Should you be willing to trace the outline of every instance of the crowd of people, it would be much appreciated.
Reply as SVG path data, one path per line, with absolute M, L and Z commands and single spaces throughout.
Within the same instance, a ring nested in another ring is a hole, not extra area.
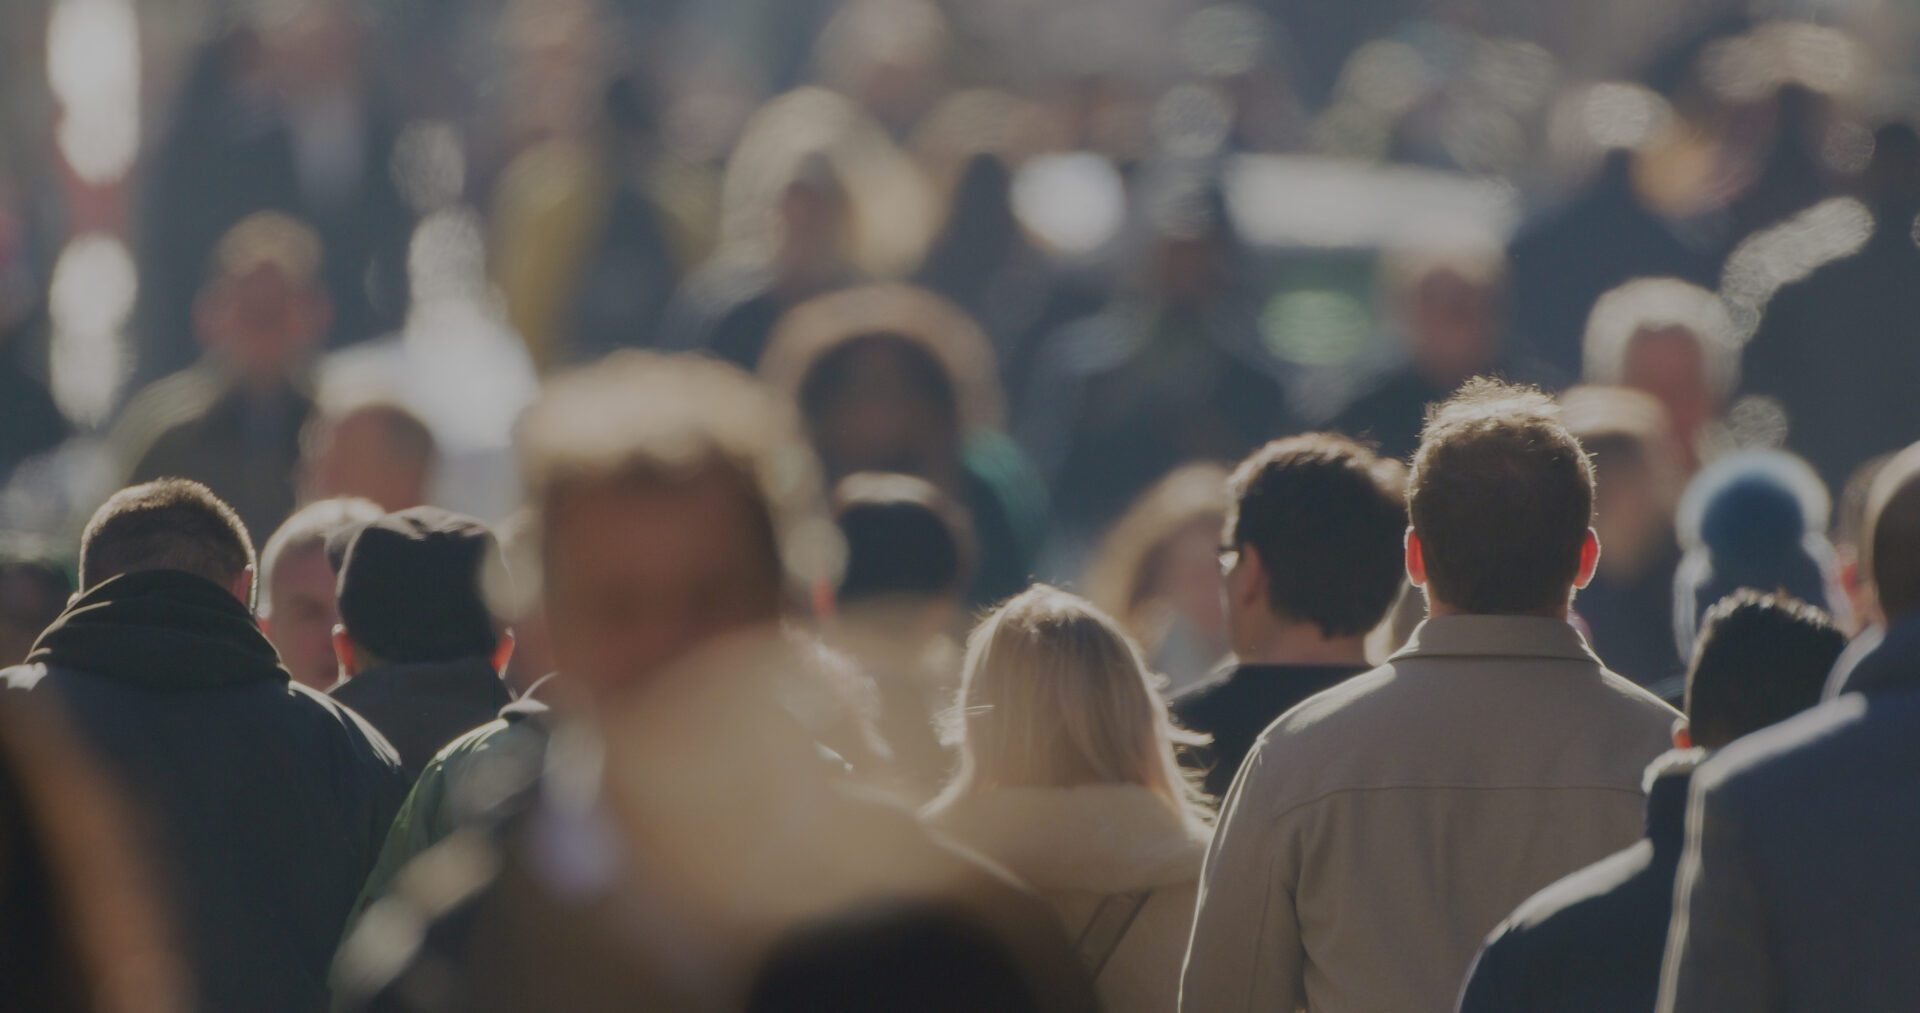
M 1739 17 L 1673 27 L 1627 70 L 1606 24 L 1519 16 L 1507 37 L 1470 11 L 1359 3 L 1382 21 L 1256 5 L 1134 0 L 1111 33 L 1028 7 L 901 0 L 701 5 L 507 1 L 434 16 L 301 0 L 237 7 L 188 57 L 127 182 L 48 181 L 0 159 L 0 902 L 0 1008 L 55 1011 L 579 1011 L 1905 1010 L 1920 1004 L 1920 821 L 1920 401 L 1905 386 L 1920 372 L 1920 133 L 1904 113 L 1899 35 Z M 74 357 L 112 300 L 81 267 L 35 264 L 48 232 L 119 219 L 133 278 L 105 360 Z

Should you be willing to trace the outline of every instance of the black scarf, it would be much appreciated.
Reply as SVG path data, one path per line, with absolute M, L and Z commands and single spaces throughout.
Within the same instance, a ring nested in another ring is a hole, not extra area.
M 257 627 L 249 609 L 213 581 L 179 571 L 157 570 L 123 575 L 101 582 L 74 601 L 40 637 L 26 660 L 159 690 L 194 690 L 221 688 L 256 680 L 289 680 L 274 648 Z

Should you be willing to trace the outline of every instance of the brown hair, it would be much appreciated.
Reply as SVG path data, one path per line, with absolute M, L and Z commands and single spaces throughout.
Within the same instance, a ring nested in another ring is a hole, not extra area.
M 1915 444 L 1898 453 L 1882 468 L 1869 493 L 1866 517 L 1865 544 L 1871 548 L 1866 559 L 1881 611 L 1889 623 L 1920 612 L 1920 444 Z
M 1594 482 L 1590 460 L 1562 423 L 1556 402 L 1538 390 L 1480 377 L 1466 383 L 1452 399 L 1430 408 L 1409 481 L 1408 503 L 1411 522 L 1423 550 L 1430 594 L 1454 608 L 1477 614 L 1527 614 L 1560 607 L 1570 595 L 1582 547 L 1593 518 Z
M 1315 433 L 1273 441 L 1247 458 L 1229 479 L 1230 504 L 1224 530 L 1231 547 L 1255 549 L 1267 572 L 1270 608 L 1288 618 L 1312 622 L 1330 636 L 1365 634 L 1379 624 L 1396 599 L 1405 576 L 1402 537 L 1407 522 L 1403 468 L 1344 435 Z
M 79 570 L 83 590 L 121 574 L 162 569 L 184 571 L 226 586 L 255 563 L 255 552 L 245 525 L 232 508 L 201 483 L 181 478 L 164 478 L 119 490 L 90 519 L 81 538 Z

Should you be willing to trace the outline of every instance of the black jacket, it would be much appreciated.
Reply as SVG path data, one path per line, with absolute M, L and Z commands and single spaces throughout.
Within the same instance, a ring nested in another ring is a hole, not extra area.
M 383 665 L 369 669 L 331 689 L 328 694 L 366 718 L 395 747 L 408 774 L 416 776 L 441 749 L 461 735 L 491 721 L 513 698 L 488 658 L 476 657 L 446 661 Z
M 1651 1011 L 1656 999 L 1671 912 L 1674 877 L 1683 847 L 1688 786 L 1697 760 L 1692 754 L 1670 754 L 1654 764 L 1658 772 L 1649 791 L 1646 838 L 1539 891 L 1493 931 L 1470 971 L 1459 1007 L 1462 1013 L 1589 1011 Z
M 1728 745 L 1697 773 L 1691 803 L 1689 839 L 1679 875 L 1672 953 L 1666 973 L 1674 1010 L 1889 1011 L 1914 1009 L 1920 989 L 1920 849 L 1920 811 L 1913 805 L 1920 780 L 1920 651 L 1896 649 L 1891 635 L 1873 655 L 1873 689 L 1850 693 Z
M 1172 705 L 1177 720 L 1185 728 L 1210 735 L 1213 743 L 1190 757 L 1205 768 L 1203 787 L 1215 799 L 1223 799 L 1254 743 L 1270 724 L 1302 701 L 1368 669 L 1364 666 L 1237 665 L 1222 679 L 1215 679 L 1177 696 Z
M 348 709 L 291 681 L 245 607 L 215 583 L 177 571 L 153 571 L 106 580 L 81 597 L 43 634 L 26 664 L 0 672 L 6 690 L 56 694 L 83 740 L 121 781 L 153 836 L 142 849 L 154 858 L 182 916 L 203 1011 L 314 1010 L 325 1005 L 325 974 L 345 918 L 407 785 L 389 745 Z

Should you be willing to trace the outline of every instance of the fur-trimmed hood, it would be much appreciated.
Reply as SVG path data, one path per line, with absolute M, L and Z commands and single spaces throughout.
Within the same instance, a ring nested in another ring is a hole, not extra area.
M 1207 827 L 1190 823 L 1161 796 L 1143 787 L 1128 785 L 1097 785 L 1068 788 L 1007 788 L 987 790 L 930 813 L 929 822 L 1003 866 L 1040 891 L 1075 890 L 1106 893 L 1146 890 L 1193 882 L 1198 878 L 1210 835 Z

